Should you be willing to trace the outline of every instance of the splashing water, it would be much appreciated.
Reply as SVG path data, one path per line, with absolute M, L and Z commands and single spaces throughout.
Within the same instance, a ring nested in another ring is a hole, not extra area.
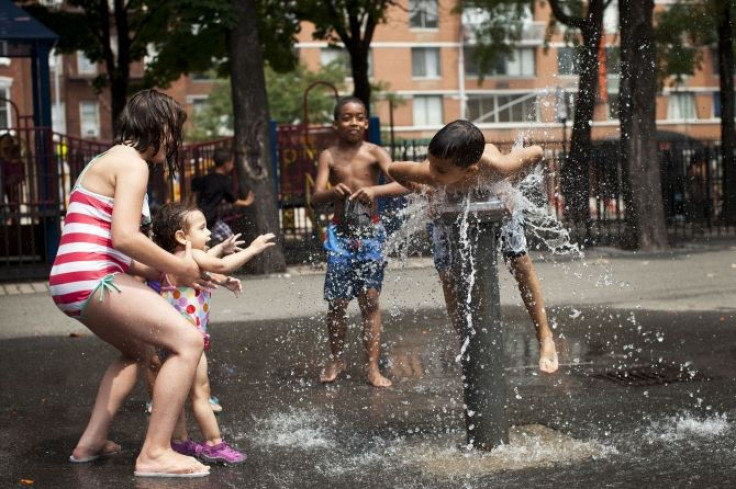
M 697 419 L 690 415 L 683 414 L 678 416 L 669 417 L 661 421 L 653 421 L 645 435 L 647 439 L 668 442 L 672 442 L 695 438 L 713 438 L 724 434 L 729 431 L 731 427 L 725 415 L 716 415 L 702 419 Z
M 337 444 L 330 432 L 326 427 L 334 424 L 334 419 L 329 419 L 324 413 L 314 411 L 294 409 L 288 412 L 276 413 L 265 419 L 256 419 L 253 432 L 248 435 L 252 442 L 261 445 L 271 445 L 281 447 L 299 447 L 303 449 L 324 449 L 333 447 Z

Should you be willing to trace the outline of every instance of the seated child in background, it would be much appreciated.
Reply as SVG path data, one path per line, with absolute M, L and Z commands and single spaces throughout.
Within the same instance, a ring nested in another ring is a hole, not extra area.
M 168 203 L 160 208 L 153 220 L 153 233 L 155 242 L 164 249 L 177 255 L 184 252 L 187 242 L 191 243 L 192 256 L 201 270 L 209 273 L 212 278 L 237 293 L 242 290 L 239 281 L 217 276 L 213 277 L 212 273 L 229 273 L 240 268 L 251 259 L 275 244 L 273 234 L 260 235 L 246 248 L 223 257 L 212 256 L 205 251 L 211 234 L 206 225 L 205 215 L 196 208 L 177 203 Z M 239 464 L 245 460 L 245 455 L 232 448 L 223 439 L 215 416 L 210 405 L 210 386 L 208 377 L 206 356 L 203 354 L 197 367 L 191 393 L 193 413 L 205 443 L 196 443 L 188 437 L 183 410 L 173 434 L 172 445 L 175 451 L 186 455 L 195 456 L 208 463 Z M 205 339 L 205 351 L 209 346 L 209 336 L 207 332 L 211 295 L 209 291 L 180 286 L 164 274 L 161 280 L 161 295 L 201 331 Z M 165 362 L 166 352 L 160 350 L 159 357 Z
M 423 163 L 407 162 L 394 162 L 389 167 L 389 173 L 394 180 L 409 188 L 412 183 L 424 184 L 434 188 L 441 187 L 448 193 L 467 193 L 477 189 L 484 189 L 509 177 L 515 176 L 542 160 L 544 150 L 538 145 L 514 149 L 503 155 L 494 144 L 486 143 L 482 132 L 469 121 L 459 120 L 447 125 L 434 136 L 429 144 L 427 158 Z M 504 218 L 500 231 L 499 242 L 504 259 L 518 284 L 522 299 L 535 327 L 540 350 L 539 367 L 542 372 L 553 373 L 558 370 L 558 360 L 553 336 L 548 324 L 541 286 L 532 261 L 527 252 L 522 209 L 509 209 L 512 215 Z M 435 262 L 442 284 L 448 314 L 458 331 L 457 303 L 452 276 L 449 272 L 449 231 L 438 220 L 433 227 L 432 233 Z

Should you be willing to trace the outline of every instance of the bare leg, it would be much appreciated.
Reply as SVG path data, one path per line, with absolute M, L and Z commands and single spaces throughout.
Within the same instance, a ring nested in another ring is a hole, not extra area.
M 182 443 L 189 439 L 188 429 L 186 423 L 186 410 L 182 409 L 180 414 L 175 425 L 174 430 L 172 436 L 172 442 Z
M 206 355 L 203 354 L 197 367 L 195 378 L 192 389 L 192 407 L 193 413 L 205 442 L 210 445 L 216 445 L 222 442 L 221 432 L 215 415 L 210 405 L 209 400 L 211 394 Z
M 362 315 L 363 321 L 363 340 L 366 359 L 365 372 L 367 382 L 376 387 L 387 387 L 392 384 L 390 380 L 381 375 L 378 364 L 380 351 L 380 339 L 382 326 L 381 317 L 381 312 L 379 306 L 379 292 L 373 288 L 358 295 L 358 300 Z
M 330 303 L 327 317 L 330 351 L 331 349 L 331 358 L 327 363 L 320 377 L 321 382 L 328 383 L 335 381 L 337 377 L 346 367 L 346 363 L 343 355 L 347 329 L 347 308 L 349 303 L 349 299 L 336 299 Z
M 78 444 L 81 450 L 97 450 L 106 443 L 106 436 L 113 418 L 130 389 L 136 361 L 148 361 L 150 348 L 156 345 L 166 348 L 171 353 L 160 369 L 153 391 L 153 411 L 150 417 L 148 431 L 136 463 L 136 472 L 174 474 L 207 473 L 209 469 L 194 459 L 178 454 L 171 449 L 171 437 L 185 399 L 190 389 L 196 366 L 202 353 L 203 344 L 202 335 L 157 294 L 131 277 L 120 273 L 114 280 L 120 292 L 105 293 L 103 302 L 95 296 L 88 304 L 84 324 L 95 334 L 119 350 L 123 356 L 115 361 L 103 378 L 89 423 Z
M 143 366 L 144 372 L 144 376 L 146 383 L 146 388 L 150 398 L 152 396 L 156 378 L 158 374 L 158 371 L 161 365 L 160 359 L 155 351 L 151 355 L 148 362 Z
M 553 373 L 558 370 L 558 360 L 553 335 L 548 324 L 542 288 L 532 261 L 527 253 L 517 257 L 509 258 L 508 263 L 511 272 L 516 278 L 521 296 L 530 317 L 535 327 L 540 350 L 539 367 L 542 372 Z

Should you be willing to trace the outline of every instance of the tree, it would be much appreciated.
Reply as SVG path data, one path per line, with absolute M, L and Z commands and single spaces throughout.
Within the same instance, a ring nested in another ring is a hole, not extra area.
M 375 30 L 378 25 L 386 21 L 386 12 L 389 7 L 397 4 L 396 0 L 299 0 L 298 5 L 298 15 L 300 19 L 311 22 L 315 25 L 314 38 L 325 40 L 334 44 L 342 42 L 350 56 L 351 71 L 354 84 L 354 96 L 362 100 L 368 110 L 370 110 L 371 92 L 371 86 L 369 78 L 369 61 L 370 47 Z
M 102 62 L 106 70 L 97 76 L 93 83 L 98 93 L 108 86 L 110 90 L 113 127 L 125 105 L 130 85 L 130 65 L 134 62 L 142 60 L 147 54 L 148 46 L 166 36 L 167 26 L 171 18 L 177 17 L 174 12 L 177 2 L 170 0 L 114 0 L 110 1 L 88 0 L 67 0 L 65 10 L 50 9 L 36 3 L 23 6 L 31 14 L 59 35 L 59 40 L 55 48 L 60 53 L 73 53 L 80 50 L 91 62 Z
M 296 124 L 303 121 L 303 98 L 306 88 L 315 81 L 325 81 L 341 89 L 345 76 L 344 68 L 336 62 L 325 67 L 319 72 L 310 71 L 301 63 L 294 71 L 283 73 L 278 73 L 267 65 L 265 69 L 266 88 L 268 96 L 269 113 L 272 119 L 280 123 Z M 232 95 L 229 78 L 221 78 L 214 82 L 205 107 L 202 111 L 194 115 L 192 129 L 187 135 L 190 140 L 205 140 L 233 133 L 233 112 Z M 309 96 L 309 123 L 331 123 L 333 118 L 333 110 L 335 102 L 333 93 L 322 90 L 313 90 Z
M 269 146 L 269 118 L 264 69 L 264 62 L 259 38 L 258 11 L 256 0 L 231 0 L 235 22 L 229 30 L 227 41 L 232 84 L 231 85 L 234 113 L 234 141 L 236 160 L 236 168 L 241 188 L 250 188 L 256 196 L 253 207 L 252 218 L 255 225 L 253 231 L 257 234 L 272 232 L 280 236 L 277 197 L 275 193 L 275 176 L 271 170 Z M 286 265 L 282 247 L 272 247 L 264 253 L 263 258 L 254 262 L 253 270 L 258 273 L 285 271 Z
M 475 46 L 471 53 L 472 61 L 478 66 L 478 78 L 481 83 L 500 58 L 512 56 L 514 44 L 521 39 L 524 26 L 523 20 L 533 3 L 528 0 L 461 0 L 455 9 L 455 13 L 460 14 L 463 10 L 472 9 L 480 9 L 486 12 L 481 23 L 472 27 Z
M 736 223 L 736 144 L 736 135 L 734 82 L 733 78 L 736 67 L 734 63 L 734 52 L 736 40 L 734 36 L 734 17 L 736 13 L 736 0 L 706 0 L 686 1 L 680 0 L 657 17 L 657 39 L 660 47 L 659 64 L 661 71 L 662 83 L 670 76 L 674 76 L 674 83 L 680 83 L 684 75 L 692 74 L 694 67 L 702 67 L 704 47 L 717 46 L 717 60 L 719 71 L 721 106 L 721 142 L 723 173 L 723 189 L 724 197 L 721 213 L 723 220 L 730 224 Z
M 229 0 L 67 0 L 63 9 L 49 8 L 34 2 L 23 7 L 60 36 L 56 48 L 59 53 L 83 52 L 91 62 L 104 62 L 105 71 L 96 77 L 93 84 L 99 92 L 109 87 L 111 97 L 112 119 L 113 126 L 131 91 L 149 87 L 165 88 L 183 75 L 211 70 L 221 74 L 228 74 L 227 29 L 232 25 L 233 17 Z M 279 71 L 293 70 L 297 60 L 293 47 L 300 23 L 293 13 L 292 3 L 275 0 L 257 0 L 257 19 L 261 35 L 259 40 L 270 66 Z M 131 84 L 130 65 L 147 57 L 153 58 L 146 63 L 143 79 Z
M 657 89 L 656 46 L 653 23 L 654 0 L 619 0 L 621 69 L 620 102 L 621 145 L 622 163 L 625 178 L 624 197 L 626 212 L 628 244 L 643 250 L 664 249 L 668 247 L 660 178 L 660 167 L 657 153 L 656 132 L 656 97 Z
M 588 0 L 586 9 L 581 0 L 549 0 L 549 4 L 553 12 L 554 18 L 566 26 L 579 30 L 582 41 L 578 51 L 579 80 L 572 132 L 570 154 L 562 169 L 563 184 L 565 188 L 564 193 L 566 201 L 566 217 L 575 224 L 585 224 L 586 236 L 589 236 L 591 224 L 589 206 L 590 191 L 589 176 L 589 162 L 591 150 L 591 127 L 598 88 L 599 63 L 598 55 L 602 34 L 603 12 L 612 0 Z

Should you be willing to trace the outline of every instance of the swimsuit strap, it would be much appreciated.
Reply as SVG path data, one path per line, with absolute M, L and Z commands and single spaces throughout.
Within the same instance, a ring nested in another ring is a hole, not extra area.
M 168 291 L 175 290 L 176 286 L 173 285 L 168 277 L 168 274 L 164 273 L 163 272 L 161 279 L 161 290 L 164 291 Z
M 83 317 L 88 304 L 92 299 L 95 293 L 100 289 L 100 294 L 98 298 L 98 302 L 103 302 L 104 294 L 106 290 L 110 294 L 114 290 L 120 293 L 121 289 L 114 283 L 115 275 L 120 272 L 116 272 L 105 275 L 100 280 L 91 291 L 87 299 L 82 306 L 81 311 L 81 316 Z
M 106 151 L 93 157 L 87 164 L 80 173 L 75 182 L 73 189 L 76 189 L 83 186 L 81 183 L 83 178 L 87 171 L 100 157 L 106 153 Z

